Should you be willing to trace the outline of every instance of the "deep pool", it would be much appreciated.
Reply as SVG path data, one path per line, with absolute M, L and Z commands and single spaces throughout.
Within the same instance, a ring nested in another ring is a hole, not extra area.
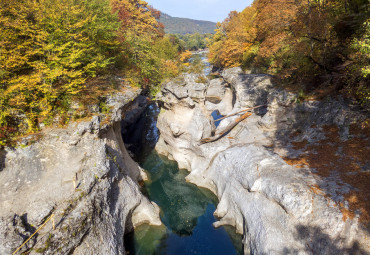
M 125 241 L 126 248 L 130 254 L 138 254 L 143 255 L 158 254 L 181 255 L 189 254 L 212 255 L 225 255 L 242 254 L 242 244 L 240 235 L 236 235 L 234 229 L 223 227 L 216 229 L 211 224 L 216 221 L 213 215 L 217 201 L 216 197 L 208 191 L 204 189 L 200 189 L 194 185 L 186 182 L 184 177 L 189 173 L 183 170 L 179 170 L 176 162 L 167 159 L 158 155 L 155 151 L 151 151 L 141 162 L 141 166 L 149 172 L 150 176 L 150 182 L 145 183 L 145 189 L 150 200 L 156 202 L 161 209 L 161 219 L 166 227 L 154 227 L 147 225 L 143 225 L 136 229 L 134 233 L 126 236 Z

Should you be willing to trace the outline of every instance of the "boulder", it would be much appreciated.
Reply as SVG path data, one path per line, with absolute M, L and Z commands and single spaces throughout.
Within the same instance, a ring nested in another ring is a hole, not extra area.
M 186 86 L 185 88 L 185 84 L 179 84 L 175 82 L 169 82 L 164 86 L 164 90 L 169 92 L 173 94 L 176 98 L 180 100 L 181 99 L 188 97 L 188 90 Z
M 225 94 L 226 88 L 226 84 L 223 79 L 212 79 L 207 89 L 206 96 L 206 100 L 214 104 L 217 104 L 221 102 Z

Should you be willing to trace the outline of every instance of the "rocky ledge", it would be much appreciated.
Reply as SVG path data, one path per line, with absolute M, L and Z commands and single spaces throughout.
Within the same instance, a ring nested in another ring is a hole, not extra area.
M 145 176 L 139 166 L 130 158 L 122 141 L 121 126 L 125 127 L 135 120 L 146 107 L 146 97 L 139 96 L 140 91 L 131 89 L 108 99 L 107 104 L 111 110 L 104 122 L 100 115 L 89 120 L 71 124 L 66 128 L 51 128 L 43 130 L 39 140 L 29 145 L 25 144 L 16 148 L 7 148 L 1 152 L 0 179 L 0 254 L 11 254 L 34 233 L 39 230 L 17 253 L 36 254 L 125 254 L 123 235 L 139 224 L 146 223 L 161 225 L 158 206 L 150 202 L 141 192 L 138 184 Z
M 158 127 L 161 133 L 156 151 L 177 161 L 180 168 L 189 170 L 188 181 L 211 190 L 218 196 L 219 202 L 215 214 L 219 219 L 214 226 L 231 225 L 236 227 L 237 232 L 243 233 L 244 254 L 366 254 L 370 252 L 369 241 L 369 160 L 369 136 L 355 130 L 359 123 L 365 123 L 367 116 L 355 107 L 337 99 L 328 99 L 324 101 L 308 100 L 301 101 L 296 95 L 273 86 L 270 75 L 244 74 L 239 67 L 223 71 L 221 78 L 202 83 L 197 75 L 187 74 L 170 82 L 164 86 L 159 97 L 163 104 L 158 120 Z M 259 104 L 265 106 L 254 110 L 251 116 L 237 125 L 234 129 L 215 142 L 201 144 L 201 139 L 208 138 L 218 134 L 240 116 L 235 116 L 222 120 L 217 127 L 212 115 L 228 115 Z

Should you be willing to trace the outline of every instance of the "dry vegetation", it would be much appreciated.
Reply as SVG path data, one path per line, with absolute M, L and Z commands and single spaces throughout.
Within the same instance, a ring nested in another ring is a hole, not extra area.
M 369 138 L 370 132 L 370 125 L 362 126 L 358 124 L 353 124 L 350 128 L 350 135 L 348 140 L 342 141 L 339 135 L 339 129 L 335 126 L 324 126 L 323 129 L 326 138 L 314 144 L 309 144 L 306 140 L 301 142 L 292 142 L 294 150 L 303 150 L 302 154 L 297 158 L 285 158 L 285 161 L 289 164 L 299 168 L 306 167 L 313 169 L 315 174 L 321 177 L 326 177 L 338 175 L 337 183 L 340 187 L 342 182 L 349 184 L 351 188 L 350 192 L 343 194 L 345 201 L 348 201 L 349 206 L 345 205 L 344 201 L 334 201 L 341 210 L 343 214 L 343 219 L 352 218 L 360 211 L 360 220 L 365 224 L 370 226 L 370 168 L 370 142 Z M 312 189 L 316 193 L 324 194 L 327 198 L 331 199 L 329 194 L 322 188 L 317 185 Z

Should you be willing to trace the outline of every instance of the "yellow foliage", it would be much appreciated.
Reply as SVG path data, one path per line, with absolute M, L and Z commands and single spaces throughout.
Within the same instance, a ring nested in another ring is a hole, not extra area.
M 215 65 L 221 67 L 231 67 L 240 66 L 242 63 L 244 53 L 250 49 L 256 37 L 256 30 L 253 26 L 256 15 L 256 10 L 254 6 L 252 6 L 244 9 L 241 13 L 233 12 L 230 13 L 228 18 L 222 23 L 218 23 L 215 35 L 214 36 L 209 45 L 210 51 L 209 57 L 211 62 Z
M 162 71 L 164 76 L 167 77 L 175 77 L 179 75 L 179 70 L 178 63 L 176 61 L 172 60 L 166 60 L 162 59 Z
M 192 54 L 191 51 L 188 50 L 186 51 L 182 53 L 181 53 L 179 58 L 181 62 L 185 62 L 190 59 Z
M 0 139 L 6 140 L 12 133 L 38 130 L 39 118 L 49 118 L 66 110 L 72 97 L 79 94 L 88 77 L 93 77 L 107 68 L 113 61 L 111 54 L 119 45 L 116 32 L 119 23 L 113 15 L 108 1 L 102 0 L 93 0 L 86 2 L 81 2 L 73 0 L 43 0 L 35 1 L 31 0 L 9 1 L 1 0 L 0 15 L 0 85 L 0 127 L 10 131 Z
M 163 35 L 163 27 L 153 15 L 155 11 L 143 0 L 91 0 L 87 1 L 65 0 L 0 0 L 0 145 L 4 145 L 14 135 L 38 130 L 40 121 L 51 121 L 57 115 L 64 119 L 69 120 L 71 101 L 85 96 L 93 80 L 97 80 L 106 73 L 121 70 L 132 84 L 150 89 L 160 84 L 164 79 L 178 75 L 184 61 L 190 58 L 192 52 L 186 52 L 179 56 L 180 46 L 180 38 Z

